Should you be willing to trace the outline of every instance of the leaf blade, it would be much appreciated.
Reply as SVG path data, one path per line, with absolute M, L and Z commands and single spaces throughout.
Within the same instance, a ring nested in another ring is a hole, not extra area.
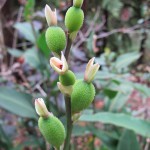
M 125 130 L 121 137 L 120 141 L 118 145 L 117 150 L 134 150 L 132 149 L 140 150 L 140 146 L 137 140 L 136 136 L 134 132 L 129 130 Z
M 117 59 L 115 63 L 115 67 L 118 69 L 126 68 L 127 67 L 139 58 L 140 58 L 141 54 L 137 52 L 129 52 L 131 53 L 126 53 L 122 55 L 120 55 Z
M 5 87 L 0 87 L 0 107 L 2 107 L 4 109 L 22 117 L 35 118 L 36 118 L 36 114 L 31 102 L 32 98 L 32 96 L 28 94 L 19 92 L 13 89 L 12 89 Z
M 150 122 L 140 119 L 136 118 L 133 117 L 125 114 L 118 114 L 107 112 L 100 112 L 102 113 L 98 113 L 91 115 L 85 115 L 87 114 L 82 115 L 79 119 L 80 121 L 91 122 L 101 122 L 105 124 L 110 124 L 118 126 L 129 129 L 130 130 L 132 130 L 137 133 L 141 135 L 146 137 L 150 137 Z

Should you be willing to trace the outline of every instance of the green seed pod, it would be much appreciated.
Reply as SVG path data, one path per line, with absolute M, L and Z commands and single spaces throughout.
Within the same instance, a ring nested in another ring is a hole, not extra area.
M 82 80 L 77 80 L 73 87 L 73 91 L 71 97 L 71 105 L 72 113 L 77 113 L 81 111 L 89 106 L 93 100 L 95 95 L 95 88 L 93 84 L 92 83 L 88 83 Z
M 48 46 L 51 51 L 56 53 L 60 55 L 61 51 L 65 48 L 66 44 L 66 36 L 64 32 L 60 27 L 56 26 L 50 26 L 47 30 L 45 35 L 46 37 L 46 42 Z
M 65 19 L 65 25 L 68 29 L 70 33 L 75 32 L 73 31 L 78 31 L 81 27 L 83 23 L 84 18 L 84 14 L 82 10 L 82 9 L 74 7 L 75 6 L 73 6 L 69 8 L 66 14 Z
M 65 137 L 65 130 L 63 125 L 58 118 L 52 115 L 51 115 L 47 118 L 40 117 L 38 122 L 39 128 L 42 134 L 47 141 L 51 144 L 57 148 L 58 148 L 63 144 Z
M 64 74 L 59 76 L 59 81 L 63 84 L 61 85 L 68 86 L 73 85 L 75 82 L 76 78 L 73 72 L 69 70 Z

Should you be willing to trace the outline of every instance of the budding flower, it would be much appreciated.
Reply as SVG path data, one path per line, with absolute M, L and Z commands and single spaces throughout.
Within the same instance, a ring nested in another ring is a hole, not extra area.
M 61 92 L 62 93 L 65 95 L 71 96 L 73 89 L 73 85 L 67 86 L 62 85 L 60 82 L 57 82 L 57 85 L 59 89 Z
M 84 76 L 84 80 L 89 83 L 92 82 L 92 81 L 94 78 L 100 66 L 99 64 L 94 64 L 95 57 L 93 57 L 93 58 L 89 60 L 88 64 L 87 64 Z
M 53 69 L 60 75 L 65 74 L 68 70 L 68 65 L 65 57 L 62 51 L 61 54 L 61 59 L 60 59 L 56 57 L 52 57 L 50 60 L 50 64 Z
M 49 26 L 53 25 L 53 26 L 57 25 L 57 21 L 56 8 L 55 11 L 52 11 L 50 7 L 47 5 L 45 7 L 45 15 L 47 22 Z
M 47 118 L 50 114 L 47 109 L 43 99 L 41 98 L 39 98 L 35 100 L 35 108 L 38 115 L 42 117 Z

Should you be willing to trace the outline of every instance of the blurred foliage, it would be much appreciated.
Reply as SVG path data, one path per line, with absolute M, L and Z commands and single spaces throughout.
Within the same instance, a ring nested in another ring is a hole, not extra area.
M 132 1 L 126 0 L 85 0 L 83 7 L 86 16 L 84 25 L 76 40 L 73 45 L 69 65 L 76 74 L 78 78 L 83 78 L 83 72 L 88 59 L 95 56 L 95 61 L 99 63 L 101 67 L 95 79 L 96 93 L 96 97 L 92 105 L 89 109 L 84 111 L 80 118 L 76 123 L 73 130 L 72 145 L 72 149 L 81 149 L 85 148 L 93 150 L 141 150 L 147 146 L 146 140 L 150 137 L 149 127 L 150 129 L 149 115 L 150 87 L 150 69 L 149 65 L 150 51 L 150 46 L 149 42 L 150 36 L 150 4 L 149 0 L 136 0 Z M 63 24 L 65 12 L 70 5 L 72 1 L 68 0 L 44 0 L 40 1 L 30 0 L 7 1 L 1 11 L 1 22 L 3 23 L 5 46 L 5 50 L 0 51 L 0 113 L 0 149 L 5 150 L 19 150 L 29 148 L 46 150 L 47 146 L 43 138 L 38 131 L 37 120 L 33 104 L 35 98 L 40 97 L 44 98 L 48 108 L 65 123 L 65 111 L 63 98 L 57 87 L 58 76 L 50 68 L 49 63 L 49 59 L 52 54 L 48 49 L 45 40 L 46 21 L 44 17 L 44 7 L 46 3 L 57 8 L 58 18 L 60 26 L 65 29 Z M 136 93 L 140 95 L 136 102 Z

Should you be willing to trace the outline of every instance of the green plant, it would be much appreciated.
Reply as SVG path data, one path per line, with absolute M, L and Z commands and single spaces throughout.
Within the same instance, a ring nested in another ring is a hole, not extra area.
M 49 2 L 54 5 L 59 9 L 58 14 L 64 17 L 64 13 L 70 5 L 71 0 L 67 1 L 63 1 L 64 5 L 60 5 L 62 1 L 56 0 L 44 1 L 27 0 L 24 11 L 24 19 L 19 20 L 13 15 L 12 21 L 18 20 L 13 26 L 7 27 L 11 30 L 19 33 L 17 37 L 15 32 L 14 39 L 7 35 L 5 40 L 8 44 L 7 38 L 13 41 L 13 46 L 4 51 L 5 55 L 0 52 L 0 109 L 1 113 L 0 122 L 0 145 L 1 149 L 12 150 L 17 150 L 29 148 L 34 149 L 51 149 L 51 145 L 46 147 L 46 143 L 42 136 L 40 136 L 37 127 L 37 117 L 31 101 L 38 97 L 44 97 L 47 107 L 54 115 L 52 116 L 57 116 L 66 128 L 65 111 L 63 103 L 63 99 L 58 89 L 58 87 L 65 96 L 65 99 L 69 99 L 70 95 L 74 94 L 73 90 L 77 84 L 78 78 L 82 84 L 87 83 L 82 80 L 83 75 L 80 66 L 78 68 L 79 74 L 76 70 L 76 63 L 83 65 L 89 58 L 97 56 L 95 61 L 101 64 L 101 69 L 96 75 L 94 82 L 95 96 L 90 107 L 88 107 L 88 103 L 83 107 L 87 109 L 78 114 L 73 115 L 72 121 L 76 121 L 73 125 L 73 127 L 68 124 L 67 130 L 72 132 L 71 149 L 78 149 L 78 145 L 84 149 L 88 148 L 94 150 L 98 149 L 105 150 L 131 150 L 148 149 L 149 143 L 146 143 L 146 138 L 150 136 L 149 132 L 148 109 L 146 105 L 148 101 L 147 97 L 150 97 L 149 86 L 149 72 L 143 72 L 148 67 L 141 65 L 141 58 L 139 61 L 140 66 L 137 65 L 138 59 L 145 54 L 144 50 L 149 50 L 148 37 L 149 39 L 149 23 L 148 0 L 142 1 L 135 0 L 130 3 L 124 0 L 108 0 L 94 1 L 86 0 L 83 7 L 86 17 L 84 26 L 74 41 L 77 32 L 69 33 L 69 35 L 66 49 L 72 45 L 72 55 L 69 59 L 70 68 L 75 69 L 74 73 L 70 70 L 66 71 L 65 67 L 61 70 L 63 59 L 60 63 L 61 50 L 64 46 L 59 45 L 55 39 L 57 46 L 49 49 L 46 42 L 45 33 L 45 19 L 42 15 L 38 15 L 43 13 L 42 8 L 44 4 Z M 58 60 L 56 70 L 61 71 L 58 79 L 50 68 L 48 61 L 51 52 L 56 56 L 52 60 L 51 66 L 55 64 L 55 60 Z M 18 2 L 6 1 L 12 6 L 10 11 L 8 6 L 9 13 L 15 8 L 15 15 L 18 9 L 18 16 L 21 16 L 22 4 L 19 10 Z M 135 109 L 132 108 L 132 103 L 136 97 L 132 95 L 135 91 L 140 95 L 141 103 L 137 102 L 139 107 Z M 52 25 L 47 29 L 52 28 L 60 29 L 63 36 L 68 35 L 67 31 L 63 31 L 62 21 L 60 18 L 59 24 L 62 28 Z M 82 0 L 75 0 L 73 8 L 82 11 L 81 6 Z M 20 135 L 22 128 L 25 129 L 23 138 L 24 140 L 16 143 L 16 138 Z M 87 96 L 88 100 L 81 98 L 82 101 L 73 101 L 77 104 L 78 103 L 89 102 L 93 99 Z M 16 128 L 18 132 L 16 137 L 16 132 L 10 135 L 12 128 Z M 98 138 L 101 142 L 101 145 L 94 145 Z M 75 57 L 83 53 L 85 54 L 79 59 Z M 7 116 L 15 117 L 12 122 Z M 67 60 L 69 51 L 66 51 L 65 57 Z M 22 62 L 18 69 L 18 64 L 21 58 Z M 72 111 L 70 107 L 66 107 L 68 112 Z M 77 96 L 80 95 L 80 88 L 78 88 Z M 56 47 L 57 53 L 51 50 Z M 79 144 L 77 143 L 78 139 L 83 141 Z M 75 109 L 80 109 L 75 104 Z M 40 24 L 43 28 L 38 28 Z M 143 71 L 138 71 L 141 67 Z M 70 113 L 67 114 L 70 119 Z M 68 134 L 67 138 L 70 138 Z
M 59 81 L 58 86 L 60 90 L 65 96 L 66 109 L 67 123 L 67 132 L 66 139 L 64 145 L 64 150 L 69 150 L 70 145 L 70 141 L 72 130 L 73 122 L 72 118 L 75 113 L 78 113 L 89 106 L 94 98 L 95 94 L 95 86 L 91 83 L 95 76 L 95 75 L 99 68 L 99 64 L 93 64 L 95 59 L 91 59 L 87 65 L 84 77 L 84 80 L 77 80 L 73 72 L 68 69 L 67 59 L 70 51 L 72 40 L 76 37 L 71 36 L 72 32 L 78 32 L 83 23 L 83 18 L 84 18 L 82 10 L 80 8 L 83 2 L 81 1 L 75 0 L 72 8 L 67 11 L 65 22 L 68 29 L 68 37 L 70 40 L 66 47 L 65 56 L 62 51 L 60 60 L 60 52 L 64 47 L 65 42 L 64 41 L 64 36 L 61 36 L 59 27 L 52 27 L 57 24 L 57 20 L 56 15 L 46 4 L 45 10 L 45 14 L 48 24 L 53 26 L 48 28 L 46 35 L 46 40 L 49 48 L 54 52 L 58 54 L 50 59 L 50 64 L 55 71 L 59 74 Z M 36 99 L 35 106 L 36 110 L 40 117 L 39 122 L 39 128 L 46 140 L 51 144 L 57 149 L 60 149 L 60 147 L 64 141 L 65 136 L 65 132 L 63 126 L 59 120 L 49 113 L 42 99 Z M 63 44 L 63 45 L 60 49 L 56 46 Z M 79 17 L 79 20 L 76 19 Z M 55 35 L 60 34 L 57 36 Z

